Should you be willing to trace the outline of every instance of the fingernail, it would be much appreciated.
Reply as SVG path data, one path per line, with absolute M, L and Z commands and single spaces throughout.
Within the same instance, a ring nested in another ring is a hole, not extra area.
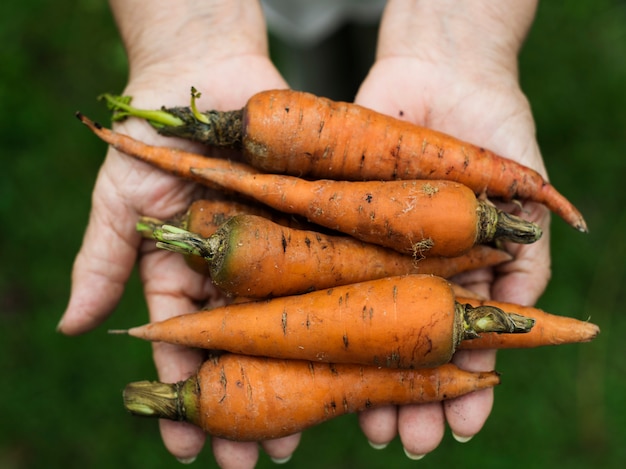
M 405 448 L 403 448 L 405 454 L 409 459 L 414 460 L 420 460 L 426 455 L 424 454 L 416 454 L 409 451 Z
M 369 445 L 374 449 L 379 450 L 385 449 L 388 445 L 388 443 L 382 443 L 378 444 L 368 440 Z
M 59 321 L 56 327 L 56 332 L 62 332 L 63 318 L 64 320 L 63 316 Z
M 198 457 L 194 456 L 193 457 L 185 458 L 177 458 L 178 461 L 183 464 L 187 465 L 193 463 L 196 459 Z
M 288 462 L 291 458 L 292 457 L 290 454 L 289 456 L 282 458 L 269 458 L 276 464 L 284 464 Z
M 458 442 L 462 443 L 466 443 L 472 439 L 473 437 L 473 435 L 467 436 L 462 436 L 458 435 L 453 432 L 452 431 L 452 435 L 454 439 Z

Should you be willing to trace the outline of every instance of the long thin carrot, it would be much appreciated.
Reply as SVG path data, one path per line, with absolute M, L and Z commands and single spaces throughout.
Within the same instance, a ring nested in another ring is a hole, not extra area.
M 258 173 L 242 164 L 228 163 L 218 159 L 204 158 L 199 169 L 187 166 L 195 163 L 192 153 L 185 162 L 182 152 L 175 152 L 178 159 L 174 168 L 167 156 L 168 148 L 146 145 L 97 125 L 80 115 L 81 120 L 98 136 L 119 150 L 179 175 L 191 174 L 190 179 L 221 187 L 251 198 L 282 212 L 303 216 L 313 223 L 351 235 L 363 241 L 386 246 L 404 253 L 455 256 L 465 252 L 475 245 L 498 239 L 530 244 L 541 237 L 541 230 L 537 225 L 497 209 L 487 202 L 477 199 L 473 192 L 464 185 L 450 181 L 371 181 L 359 182 L 324 180 L 310 181 L 291 176 Z
M 264 171 L 319 178 L 360 180 L 395 179 L 444 179 L 458 181 L 469 187 L 476 193 L 507 199 L 525 199 L 543 203 L 579 231 L 587 232 L 586 223 L 578 210 L 536 171 L 486 149 L 442 133 L 385 115 L 352 103 L 336 102 L 307 93 L 289 90 L 269 90 L 253 95 L 242 110 L 224 112 L 210 111 L 203 114 L 197 111 L 192 93 L 192 108 L 171 108 L 145 114 L 112 96 L 105 96 L 114 109 L 123 110 L 123 116 L 140 115 L 153 124 L 161 134 L 182 137 L 214 145 L 239 147 L 250 164 Z
M 463 341 L 458 347 L 462 349 L 480 349 L 531 348 L 541 346 L 588 342 L 592 340 L 599 334 L 600 330 L 597 325 L 587 321 L 583 321 L 570 317 L 551 314 L 534 307 L 490 300 L 479 300 L 472 298 L 457 297 L 457 301 L 463 304 L 469 304 L 474 307 L 487 306 L 492 306 L 503 309 L 508 312 L 535 319 L 535 324 L 530 332 L 521 336 L 512 334 L 502 335 L 490 333 L 485 333 L 471 341 Z
M 232 296 L 242 296 L 250 298 L 263 298 L 290 295 L 386 277 L 417 273 L 430 274 L 442 277 L 480 266 L 492 265 L 512 259 L 508 253 L 485 246 L 476 246 L 463 255 L 453 258 L 429 258 L 419 259 L 376 245 L 362 242 L 350 236 L 339 236 L 282 226 L 262 216 L 240 214 L 232 217 L 220 226 L 213 235 L 206 238 L 178 227 L 169 225 L 150 226 L 151 235 L 158 240 L 157 246 L 187 255 L 193 255 L 204 259 L 213 282 L 223 291 Z M 147 229 L 141 218 L 137 225 L 140 231 Z
M 135 415 L 188 421 L 198 426 L 210 435 L 237 441 L 259 441 L 287 436 L 342 415 L 386 405 L 414 404 L 446 400 L 500 384 L 500 378 L 496 372 L 468 372 L 449 363 L 433 369 L 403 370 L 343 364 L 325 364 L 296 360 L 284 360 L 225 354 L 206 360 L 196 374 L 184 381 L 173 384 L 145 381 L 131 383 L 124 389 L 124 404 L 126 409 Z
M 297 295 L 235 304 L 177 316 L 163 321 L 150 323 L 123 331 L 134 337 L 152 341 L 159 341 L 192 347 L 212 349 L 257 356 L 407 368 L 435 366 L 449 362 L 460 341 L 472 339 L 484 331 L 497 331 L 505 333 L 525 333 L 532 327 L 532 319 L 511 315 L 493 307 L 478 308 L 466 307 L 455 302 L 455 297 L 449 284 L 443 279 L 427 275 L 410 275 L 399 277 L 391 277 Z
M 250 173 L 255 173 L 259 171 L 248 165 L 225 159 L 206 157 L 200 154 L 168 147 L 150 146 L 121 133 L 113 132 L 92 121 L 78 111 L 75 116 L 104 141 L 117 150 L 141 160 L 145 160 L 145 156 L 149 155 L 150 163 L 171 174 L 205 184 L 209 183 L 204 178 L 196 176 L 190 169 L 195 168 L 207 168 L 220 169 L 226 171 L 238 171 Z

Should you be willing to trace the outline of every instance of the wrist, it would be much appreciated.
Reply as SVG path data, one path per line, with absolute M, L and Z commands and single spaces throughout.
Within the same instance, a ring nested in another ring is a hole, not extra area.
M 186 67 L 200 62 L 205 64 L 236 56 L 247 55 L 268 55 L 266 28 L 260 5 L 256 1 L 242 0 L 215 0 L 207 1 L 191 0 L 176 2 L 161 0 L 149 2 L 138 0 L 110 0 L 110 5 L 127 53 L 131 75 L 139 71 L 144 71 L 166 64 L 170 72 L 175 71 L 173 67 L 177 64 Z
M 470 75 L 510 74 L 517 77 L 517 58 L 521 47 L 534 17 L 537 0 L 529 0 L 514 2 L 493 2 L 489 0 L 472 1 L 460 0 L 414 1 L 408 0 L 389 0 L 382 19 L 377 56 L 378 60 L 392 57 L 405 56 L 432 63 Z

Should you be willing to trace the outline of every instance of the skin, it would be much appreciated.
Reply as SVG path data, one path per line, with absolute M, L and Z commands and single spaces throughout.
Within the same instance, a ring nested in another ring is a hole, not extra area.
M 534 16 L 536 2 L 497 3 L 491 2 L 412 2 L 403 0 L 389 2 L 382 22 L 376 62 L 361 87 L 355 102 L 395 116 L 402 110 L 404 119 L 446 132 L 516 160 L 547 176 L 536 140 L 534 123 L 529 105 L 518 85 L 517 54 Z M 360 420 L 364 433 L 376 445 L 386 445 L 398 432 L 407 453 L 413 456 L 421 456 L 435 449 L 443 437 L 445 421 L 459 440 L 470 438 L 481 429 L 493 406 L 493 390 L 484 390 L 446 403 L 379 409 L 361 414 Z M 539 224 L 545 231 L 540 241 L 531 245 L 512 245 L 507 248 L 515 257 L 514 261 L 493 269 L 486 269 L 457 276 L 454 280 L 488 298 L 530 305 L 534 304 L 544 290 L 550 277 L 549 228 L 550 214 L 546 208 L 526 202 L 523 206 L 523 217 Z M 495 367 L 495 351 L 460 351 L 452 361 L 467 369 L 491 369 Z
M 531 111 L 517 81 L 517 54 L 535 13 L 536 1 L 508 2 L 438 0 L 429 2 L 390 0 L 382 21 L 376 61 L 356 97 L 356 102 L 397 117 L 402 109 L 404 119 L 436 128 L 503 154 L 546 174 L 536 141 Z M 143 0 L 109 0 L 127 51 L 131 71 L 124 94 L 132 95 L 136 106 L 146 108 L 188 104 L 190 85 L 204 91 L 198 106 L 225 110 L 241 108 L 252 94 L 261 90 L 288 86 L 268 58 L 265 24 L 258 3 L 243 0 L 223 1 L 152 1 L 147 9 Z M 152 322 L 207 304 L 224 301 L 205 278 L 189 269 L 181 256 L 159 250 L 134 231 L 139 214 L 165 219 L 186 209 L 193 199 L 207 194 L 196 185 L 171 177 L 141 162 L 109 149 L 92 192 L 92 208 L 83 243 L 74 263 L 70 301 L 57 329 L 68 335 L 82 334 L 97 327 L 115 308 L 136 262 L 139 269 Z M 399 435 L 408 456 L 418 457 L 434 450 L 442 439 L 446 423 L 462 440 L 477 434 L 491 411 L 494 392 L 486 390 L 441 404 L 389 407 L 360 414 L 361 427 L 368 440 L 379 447 Z M 534 204 L 523 204 L 524 217 L 540 224 L 544 231 L 543 239 L 531 245 L 508 246 L 516 260 L 494 269 L 485 269 L 460 276 L 455 280 L 485 296 L 504 301 L 533 304 L 545 288 L 550 275 L 548 210 Z M 299 443 L 300 434 L 262 443 L 236 443 L 212 437 L 211 448 L 219 467 L 253 468 L 258 460 L 260 446 L 274 460 L 288 459 Z M 154 344 L 154 360 L 161 381 L 175 382 L 184 379 L 194 372 L 203 357 L 196 351 L 164 344 Z M 191 462 L 205 444 L 205 435 L 194 426 L 162 420 L 161 431 L 165 447 L 182 462 Z M 160 137 L 145 123 L 132 119 L 117 125 L 116 129 L 151 144 L 174 145 L 197 151 L 207 151 L 188 143 Z M 461 351 L 454 356 L 454 363 L 471 370 L 487 370 L 495 367 L 495 351 Z

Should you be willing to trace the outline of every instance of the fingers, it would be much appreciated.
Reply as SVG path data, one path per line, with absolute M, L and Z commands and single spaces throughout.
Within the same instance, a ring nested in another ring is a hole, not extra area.
M 445 430 L 445 420 L 441 402 L 433 403 L 401 406 L 398 411 L 398 432 L 406 455 L 411 459 L 420 459 L 426 454 L 432 451 L 439 445 L 443 438 Z
M 218 465 L 222 469 L 253 469 L 258 461 L 259 453 L 258 444 L 255 442 L 236 442 L 227 440 L 220 438 L 212 438 L 212 449 L 214 457 Z
M 205 434 L 200 428 L 188 423 L 160 419 L 159 426 L 163 441 L 168 451 L 182 463 L 190 463 L 194 461 L 204 446 L 205 438 Z
M 534 305 L 544 291 L 551 276 L 550 235 L 549 229 L 551 216 L 549 210 L 543 205 L 531 202 L 524 204 L 523 210 L 526 218 L 542 226 L 543 232 L 542 238 L 533 244 L 525 245 L 507 244 L 507 248 L 515 257 L 514 261 L 503 264 L 495 269 L 497 274 L 491 289 L 491 296 L 496 300 L 528 305 Z
M 301 433 L 296 434 L 285 437 L 261 442 L 262 447 L 275 464 L 282 464 L 288 462 L 295 451 L 301 439 Z
M 70 299 L 66 310 L 57 328 L 60 332 L 71 335 L 83 333 L 98 326 L 115 307 L 120 299 L 136 258 L 136 250 L 140 240 L 134 229 L 134 213 L 119 195 L 109 174 L 106 163 L 100 173 L 94 190 L 92 210 L 81 248 L 75 260 L 72 273 L 72 283 Z
M 153 354 L 160 381 L 170 383 L 176 382 L 186 379 L 196 371 L 203 359 L 203 354 L 190 348 L 161 343 L 155 343 L 153 347 Z M 205 433 L 199 428 L 191 424 L 166 420 L 160 420 L 161 437 L 167 450 L 178 459 L 188 461 L 195 459 L 202 449 L 205 441 Z
M 236 442 L 214 437 L 211 444 L 214 457 L 217 463 L 221 469 L 252 469 L 256 466 L 259 455 L 259 445 L 255 442 Z M 302 434 L 298 433 L 290 436 L 277 439 L 264 441 L 260 444 L 275 464 L 280 464 L 288 462 L 300 441 Z
M 211 438 L 211 444 L 213 455 L 218 465 L 222 469 L 252 469 L 256 466 L 259 456 L 259 444 L 256 442 L 237 442 L 215 437 Z M 260 442 L 262 447 L 275 464 L 282 464 L 288 462 L 300 442 L 301 434 L 299 433 L 282 438 Z M 191 462 L 193 458 L 184 458 L 178 457 L 179 460 Z M 172 433 L 171 437 L 179 437 Z M 186 433 L 180 436 L 189 436 Z M 175 422 L 167 422 L 171 424 Z
M 160 321 L 176 315 L 183 314 L 197 310 L 194 299 L 209 298 L 213 292 L 209 287 L 210 281 L 190 270 L 181 256 L 162 251 L 151 251 L 140 260 L 140 274 L 144 283 L 146 298 L 152 321 Z M 184 380 L 196 372 L 205 357 L 204 353 L 195 349 L 164 343 L 153 343 L 153 356 L 160 381 L 171 383 Z M 202 449 L 205 441 L 205 433 L 193 425 L 179 422 L 163 422 L 159 425 L 163 441 L 169 452 L 179 459 L 185 461 L 193 460 Z
M 444 435 L 445 427 L 445 419 L 441 403 L 435 403 L 398 406 L 387 406 L 365 411 L 359 414 L 359 422 L 363 432 L 373 448 L 378 449 L 384 449 L 398 433 L 405 452 L 410 459 L 420 459 L 426 454 L 434 450 L 440 443 Z
M 373 448 L 377 449 L 381 449 L 387 446 L 395 437 L 397 433 L 397 406 L 385 406 L 378 408 L 369 410 L 359 413 L 358 417 L 361 428 L 364 434 Z
M 464 442 L 470 439 L 481 430 L 493 407 L 494 396 L 493 389 L 485 389 L 443 402 L 443 407 L 446 420 L 455 438 L 459 441 Z M 496 354 L 494 350 L 465 350 L 455 353 L 451 361 L 461 368 L 471 371 L 489 371 L 495 369 Z

